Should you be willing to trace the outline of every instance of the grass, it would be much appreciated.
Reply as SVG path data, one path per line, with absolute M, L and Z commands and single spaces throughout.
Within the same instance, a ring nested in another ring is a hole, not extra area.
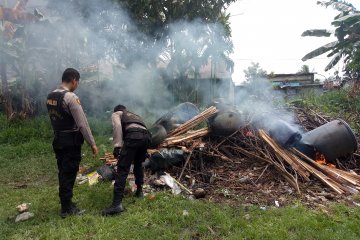
M 0 150 L 0 239 L 360 239 L 360 209 L 336 205 L 331 206 L 327 212 L 309 209 L 298 203 L 285 208 L 276 208 L 268 207 L 265 211 L 256 206 L 247 207 L 243 206 L 235 207 L 225 206 L 205 200 L 190 200 L 180 196 L 176 197 L 167 192 L 157 192 L 154 200 L 145 199 L 139 200 L 127 195 L 123 203 L 128 210 L 121 215 L 114 217 L 103 217 L 100 213 L 103 208 L 110 204 L 112 196 L 112 187 L 110 183 L 98 184 L 94 186 L 76 185 L 74 196 L 79 205 L 87 210 L 85 215 L 78 217 L 60 218 L 57 192 L 56 163 L 51 147 L 51 131 L 47 117 L 41 117 L 34 120 L 9 124 L 0 115 Z M 96 139 L 102 153 L 112 150 L 108 139 L 111 135 L 111 128 L 101 120 L 89 119 L 96 135 Z M 14 217 L 16 213 L 15 207 L 23 202 L 30 202 L 34 218 L 24 222 L 14 223 Z M 100 166 L 100 161 L 92 158 L 88 147 L 84 145 L 83 149 L 84 157 L 82 163 L 93 167 Z
M 341 118 L 348 122 L 355 131 L 360 131 L 360 95 L 353 96 L 350 94 L 352 89 L 343 89 L 341 90 L 335 90 L 323 93 L 324 94 L 317 94 L 311 91 L 303 95 L 298 99 L 293 100 L 292 103 L 300 107 L 306 106 L 310 107 L 315 110 L 326 114 L 334 118 Z

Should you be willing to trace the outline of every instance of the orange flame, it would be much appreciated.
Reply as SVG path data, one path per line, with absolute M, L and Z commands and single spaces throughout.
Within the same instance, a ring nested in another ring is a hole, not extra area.
M 332 168 L 336 168 L 336 166 L 334 164 L 330 163 L 327 162 L 324 155 L 321 153 L 317 151 L 315 155 L 315 161 L 320 164 L 328 166 Z

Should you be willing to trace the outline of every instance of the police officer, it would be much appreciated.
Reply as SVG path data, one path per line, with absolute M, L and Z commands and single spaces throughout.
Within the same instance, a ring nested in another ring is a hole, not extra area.
M 60 215 L 64 218 L 68 215 L 78 215 L 86 211 L 79 208 L 72 202 L 73 192 L 73 188 L 81 159 L 81 147 L 85 139 L 87 143 L 91 146 L 92 153 L 95 155 L 99 152 L 80 102 L 79 98 L 73 93 L 79 85 L 80 75 L 78 71 L 72 68 L 67 68 L 63 73 L 62 78 L 62 82 L 60 86 L 48 95 L 47 100 L 47 107 L 52 127 L 54 131 L 53 148 L 57 159 L 59 186 L 59 194 L 61 205 L 61 211 Z
M 122 205 L 122 201 L 127 177 L 129 173 L 131 164 L 133 161 L 134 166 L 133 170 L 135 178 L 135 183 L 137 186 L 135 196 L 141 198 L 143 197 L 142 187 L 144 182 L 144 174 L 142 166 L 142 162 L 144 162 L 147 153 L 147 149 L 150 145 L 151 137 L 141 117 L 127 110 L 125 106 L 121 105 L 117 105 L 114 109 L 112 116 L 113 136 L 114 151 L 113 152 L 114 156 L 118 158 L 117 169 L 115 175 L 114 193 L 112 205 L 110 207 L 103 210 L 103 215 L 112 215 L 121 213 L 124 209 Z

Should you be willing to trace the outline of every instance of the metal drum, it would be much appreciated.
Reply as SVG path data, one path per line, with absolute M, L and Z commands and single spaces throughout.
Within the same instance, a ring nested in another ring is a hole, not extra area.
M 176 128 L 180 125 L 186 122 L 194 117 L 199 114 L 199 109 L 193 104 L 189 102 L 185 102 L 180 104 L 172 109 L 156 121 L 153 126 L 148 129 L 152 135 L 152 140 L 151 147 L 153 148 L 159 145 L 166 137 L 169 132 Z
M 184 102 L 186 103 L 182 103 L 177 106 L 173 108 L 167 113 L 161 117 L 156 121 L 154 125 L 155 125 L 159 124 L 163 126 L 167 132 L 169 132 L 179 126 L 179 125 L 184 123 L 194 117 L 200 113 L 199 109 L 193 104 L 189 102 Z
M 150 148 L 154 148 L 160 144 L 162 142 L 163 142 L 167 135 L 167 131 L 166 130 L 162 125 L 158 124 L 154 125 L 149 129 L 149 131 L 151 134 L 151 144 Z
M 209 123 L 209 127 L 211 131 L 211 134 L 223 136 L 227 136 L 235 132 L 242 127 L 242 123 L 241 116 L 239 112 L 235 110 L 226 110 L 216 114 L 215 117 L 211 118 L 208 123 Z

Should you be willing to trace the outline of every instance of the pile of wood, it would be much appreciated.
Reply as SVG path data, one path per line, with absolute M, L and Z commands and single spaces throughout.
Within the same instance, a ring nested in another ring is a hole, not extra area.
M 103 163 L 110 166 L 113 165 L 113 166 L 117 164 L 117 160 L 112 153 L 107 153 L 109 152 L 105 153 L 104 157 L 100 158 L 101 161 L 103 161 Z
M 348 193 L 357 193 L 360 188 L 360 176 L 355 173 L 322 165 L 309 158 L 295 149 L 285 149 L 278 144 L 263 130 L 257 131 L 247 127 L 241 129 L 227 137 L 223 137 L 211 136 L 209 129 L 205 128 L 193 131 L 190 130 L 199 124 L 203 120 L 213 115 L 217 111 L 207 109 L 206 114 L 202 113 L 198 116 L 179 127 L 170 133 L 168 138 L 163 143 L 160 147 L 186 147 L 188 154 L 183 166 L 173 173 L 180 180 L 185 175 L 192 177 L 196 176 L 197 180 L 205 184 L 210 182 L 214 187 L 214 181 L 209 181 L 209 173 L 211 174 L 210 178 L 221 179 L 216 183 L 222 183 L 217 187 L 229 187 L 229 181 L 233 181 L 234 189 L 241 188 L 238 183 L 238 178 L 231 179 L 231 176 L 226 176 L 223 169 L 227 168 L 226 164 L 230 165 L 232 170 L 236 168 L 239 169 L 248 164 L 247 160 L 251 159 L 254 162 L 265 164 L 264 171 L 258 176 L 257 180 L 261 179 L 265 172 L 269 172 L 276 178 L 281 178 L 289 183 L 299 195 L 304 187 L 310 180 L 317 179 L 332 190 L 339 194 Z M 297 119 L 305 123 L 306 129 L 310 130 L 328 122 L 328 118 L 321 115 L 313 111 L 301 111 L 301 109 L 297 109 Z M 223 175 L 219 176 L 214 173 L 219 165 L 221 166 Z
M 282 161 L 287 163 L 295 172 L 295 173 L 300 175 L 304 181 L 310 181 L 310 175 L 318 179 L 333 190 L 340 194 L 347 193 L 358 193 L 358 189 L 360 189 L 360 176 L 355 173 L 352 173 L 320 164 L 313 160 L 294 148 L 290 150 L 284 149 L 280 146 L 264 131 L 260 129 L 259 133 L 260 137 L 272 148 L 276 155 L 278 161 Z M 296 179 L 292 178 L 294 179 L 289 179 L 290 183 L 295 186 L 299 192 L 299 188 L 297 185 Z M 285 168 L 282 170 L 286 171 Z
M 167 170 L 177 181 L 182 183 L 185 188 L 192 189 L 196 186 L 206 189 L 208 193 L 217 194 L 218 189 L 229 189 L 235 194 L 246 194 L 248 198 L 260 197 L 261 193 L 264 198 L 271 196 L 279 197 L 292 188 L 298 197 L 305 192 L 317 192 L 313 189 L 309 190 L 314 185 L 321 190 L 316 191 L 321 192 L 325 189 L 332 190 L 334 194 L 341 195 L 348 193 L 357 193 L 360 188 L 360 176 L 342 165 L 337 164 L 337 168 L 332 168 L 314 161 L 295 149 L 285 149 L 278 144 L 264 130 L 256 130 L 248 126 L 240 129 L 227 137 L 212 135 L 207 127 L 195 129 L 201 124 L 218 112 L 215 107 L 210 107 L 193 118 L 172 131 L 158 148 L 180 148 L 186 152 L 185 161 L 179 166 L 174 166 Z M 298 108 L 293 109 L 299 122 L 308 131 L 327 123 L 331 119 L 313 111 Z M 100 158 L 108 165 L 114 165 L 117 161 L 111 153 L 106 153 L 104 158 Z M 353 157 L 356 165 L 360 155 Z M 152 149 L 148 151 L 150 155 L 158 149 Z M 267 193 L 272 190 L 272 194 Z
M 209 130 L 208 127 L 203 128 L 196 130 L 191 130 L 196 127 L 200 124 L 204 122 L 218 112 L 215 106 L 211 106 L 191 119 L 181 125 L 169 133 L 166 138 L 160 146 L 161 147 L 170 147 L 183 146 L 197 139 L 209 134 Z

